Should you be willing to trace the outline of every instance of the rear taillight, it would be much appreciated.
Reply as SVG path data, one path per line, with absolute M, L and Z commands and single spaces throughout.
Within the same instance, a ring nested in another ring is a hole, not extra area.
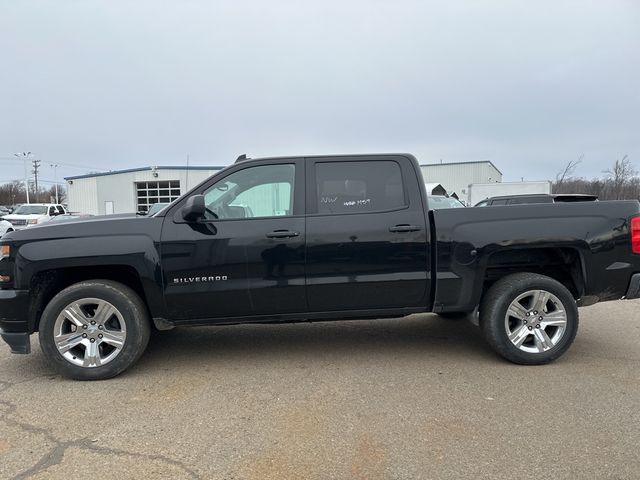
M 640 254 L 640 216 L 636 216 L 631 219 L 631 242 L 632 252 L 636 254 Z

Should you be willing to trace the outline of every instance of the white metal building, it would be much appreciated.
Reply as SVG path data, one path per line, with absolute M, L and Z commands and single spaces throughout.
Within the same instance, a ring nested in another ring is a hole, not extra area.
M 223 168 L 218 166 L 158 166 L 66 177 L 68 209 L 73 212 L 78 212 L 95 215 L 130 213 L 147 210 L 149 206 L 155 203 L 171 202 L 190 189 Z
M 456 193 L 459 199 L 468 202 L 469 188 L 470 184 L 480 183 L 484 184 L 498 182 L 502 182 L 502 174 L 494 164 L 490 161 L 472 161 L 468 162 L 460 162 L 429 164 L 420 165 L 425 183 L 440 183 L 446 190 L 448 194 Z

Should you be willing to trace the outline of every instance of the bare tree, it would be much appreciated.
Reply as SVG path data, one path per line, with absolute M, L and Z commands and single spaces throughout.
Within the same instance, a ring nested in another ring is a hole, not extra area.
M 17 180 L 0 186 L 0 205 L 12 205 L 16 203 L 23 203 L 26 201 L 26 197 L 24 185 L 22 181 Z
M 637 176 L 637 171 L 626 154 L 620 160 L 616 160 L 612 168 L 605 171 L 604 172 L 607 176 L 612 188 L 612 197 L 617 200 L 623 198 L 625 194 L 625 185 L 629 184 L 633 178 Z
M 570 160 L 562 171 L 556 174 L 555 185 L 559 187 L 567 180 L 571 179 L 577 167 L 582 161 L 584 157 L 584 154 L 581 154 L 578 158 L 574 160 Z
M 0 184 L 0 205 L 12 205 L 26 202 L 26 195 L 23 181 L 19 180 L 15 180 L 5 184 Z M 55 194 L 55 186 L 46 189 L 41 186 L 38 191 L 38 196 L 46 202 L 54 202 L 56 197 Z M 66 201 L 66 189 L 61 184 L 58 194 L 61 203 Z M 35 198 L 35 190 L 32 183 L 30 186 L 30 192 L 33 194 L 32 198 Z

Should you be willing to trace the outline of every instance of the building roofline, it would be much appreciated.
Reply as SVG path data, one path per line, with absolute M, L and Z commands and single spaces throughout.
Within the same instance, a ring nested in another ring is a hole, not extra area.
M 113 175 L 137 172 L 159 170 L 220 170 L 227 167 L 221 166 L 183 166 L 165 166 L 147 167 L 143 167 L 105 172 L 100 172 L 68 177 L 64 177 L 65 180 L 74 180 L 79 179 Z
M 435 166 L 458 165 L 465 165 L 470 164 L 487 163 L 491 165 L 494 169 L 500 173 L 500 175 L 504 175 L 495 165 L 492 161 L 488 160 L 480 160 L 478 161 L 472 161 L 454 162 L 438 163 L 420 164 L 421 167 L 425 166 Z

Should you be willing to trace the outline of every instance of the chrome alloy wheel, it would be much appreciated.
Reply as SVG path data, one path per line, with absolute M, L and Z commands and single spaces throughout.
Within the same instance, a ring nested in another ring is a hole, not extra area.
M 58 316 L 54 325 L 54 341 L 59 353 L 69 362 L 80 367 L 97 367 L 109 363 L 121 352 L 126 340 L 126 326 L 122 315 L 119 310 L 107 301 L 95 298 L 84 298 L 68 304 Z
M 567 328 L 567 315 L 561 302 L 556 296 L 546 290 L 532 290 L 521 294 L 511 302 L 505 316 L 505 327 L 509 340 L 519 349 L 528 353 L 539 353 L 547 351 L 554 347 L 564 335 Z

